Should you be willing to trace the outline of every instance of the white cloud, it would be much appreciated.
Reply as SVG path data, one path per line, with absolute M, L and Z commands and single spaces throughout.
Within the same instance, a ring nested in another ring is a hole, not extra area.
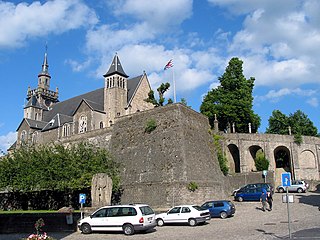
M 89 59 L 81 63 L 77 61 L 69 59 L 67 59 L 66 61 L 65 59 L 65 64 L 70 65 L 68 66 L 72 66 L 71 67 L 74 72 L 80 72 L 89 67 L 91 63 L 91 59 Z
M 116 0 L 113 5 L 115 9 L 115 14 L 122 18 L 124 14 L 129 15 L 134 18 L 145 23 L 149 31 L 155 31 L 159 32 L 168 31 L 173 31 L 175 27 L 180 25 L 185 19 L 189 18 L 192 14 L 192 0 L 161 1 L 139 0 L 129 0 L 123 1 L 121 5 L 118 0 Z
M 247 0 L 240 1 L 234 0 L 208 0 L 213 4 L 227 9 L 231 15 L 244 17 L 243 28 L 235 34 L 229 48 L 229 54 L 235 56 L 240 56 L 244 61 L 245 71 L 256 78 L 256 85 L 273 86 L 279 85 L 290 88 L 308 83 L 319 83 L 320 79 L 320 69 L 316 66 L 320 66 L 320 49 L 315 47 L 320 45 L 320 17 L 318 13 L 320 10 L 320 2 L 315 0 L 298 1 L 282 0 L 284 1 L 268 0 L 255 1 Z
M 286 88 L 282 88 L 284 89 L 276 90 L 271 90 L 264 96 L 256 97 L 255 101 L 256 100 L 261 101 L 269 100 L 272 102 L 277 102 L 282 98 L 286 96 L 293 95 L 305 97 L 309 97 L 315 95 L 317 91 L 315 90 L 305 90 L 298 88 L 292 89 Z M 312 99 L 308 101 L 310 105 L 315 104 L 317 99 L 312 98 Z
M 0 47 L 14 47 L 23 45 L 27 39 L 37 37 L 44 36 L 51 33 L 59 34 L 72 29 L 76 29 L 85 26 L 91 25 L 97 23 L 98 20 L 94 12 L 91 10 L 79 0 L 56 0 L 52 1 L 48 1 L 42 5 L 40 2 L 34 2 L 29 5 L 26 3 L 20 3 L 16 5 L 12 3 L 0 1 L 0 27 L 1 31 L 0 40 Z
M 308 100 L 307 101 L 308 104 L 314 107 L 318 107 L 319 105 L 318 99 L 316 97 L 312 97 L 314 98 L 311 98 Z
M 3 155 L 3 152 L 6 152 L 9 147 L 16 141 L 17 135 L 16 137 L 16 132 L 10 132 L 6 135 L 4 135 L 0 136 L 0 156 Z

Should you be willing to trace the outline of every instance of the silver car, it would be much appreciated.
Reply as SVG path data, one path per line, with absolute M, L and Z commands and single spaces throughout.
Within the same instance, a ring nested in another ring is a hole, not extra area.
M 288 191 L 291 192 L 296 192 L 300 193 L 308 191 L 307 190 L 308 186 L 306 182 L 301 180 L 293 180 L 291 184 L 292 185 L 288 187 Z M 277 187 L 277 191 L 281 193 L 282 193 L 286 191 L 286 187 L 281 185 Z

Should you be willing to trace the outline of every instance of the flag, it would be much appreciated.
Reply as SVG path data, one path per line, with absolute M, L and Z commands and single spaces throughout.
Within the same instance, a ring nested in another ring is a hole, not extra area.
M 172 67 L 173 67 L 173 60 L 172 59 L 165 65 L 164 70 L 166 70 Z

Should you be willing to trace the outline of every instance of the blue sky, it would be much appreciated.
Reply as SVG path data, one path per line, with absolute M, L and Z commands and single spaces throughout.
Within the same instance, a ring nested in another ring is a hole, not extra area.
M 51 75 L 51 90 L 59 89 L 60 101 L 104 86 L 104 81 L 102 76 L 108 69 L 113 56 L 117 51 L 125 72 L 132 78 L 145 71 L 154 90 L 163 82 L 172 82 L 172 72 L 174 72 L 177 100 L 184 98 L 193 109 L 198 111 L 204 95 L 219 84 L 218 77 L 222 75 L 231 57 L 238 57 L 244 61 L 243 70 L 246 78 L 255 77 L 254 98 L 254 110 L 262 119 L 259 132 L 264 132 L 268 124 L 268 120 L 273 110 L 277 109 L 287 115 L 300 109 L 313 121 L 316 127 L 320 130 L 319 113 L 320 53 L 320 1 L 314 0 L 193 0 L 162 0 L 97 0 L 93 1 L 69 0 L 55 0 L 51 1 L 0 1 L 0 74 L 2 90 L 0 98 L 0 151 L 5 151 L 16 139 L 15 132 L 23 117 L 23 108 L 28 87 L 35 88 L 37 84 L 37 76 L 40 71 L 47 43 L 48 50 L 49 71 Z M 175 67 L 163 72 L 163 67 L 172 58 Z M 174 97 L 172 87 L 166 97 Z

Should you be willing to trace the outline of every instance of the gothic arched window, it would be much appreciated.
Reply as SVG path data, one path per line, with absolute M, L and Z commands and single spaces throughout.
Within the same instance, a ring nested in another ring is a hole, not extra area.
M 80 116 L 79 123 L 79 133 L 83 133 L 87 131 L 87 117 L 85 116 Z
M 21 141 L 21 143 L 26 143 L 27 139 L 27 133 L 24 129 L 21 133 L 20 139 Z

